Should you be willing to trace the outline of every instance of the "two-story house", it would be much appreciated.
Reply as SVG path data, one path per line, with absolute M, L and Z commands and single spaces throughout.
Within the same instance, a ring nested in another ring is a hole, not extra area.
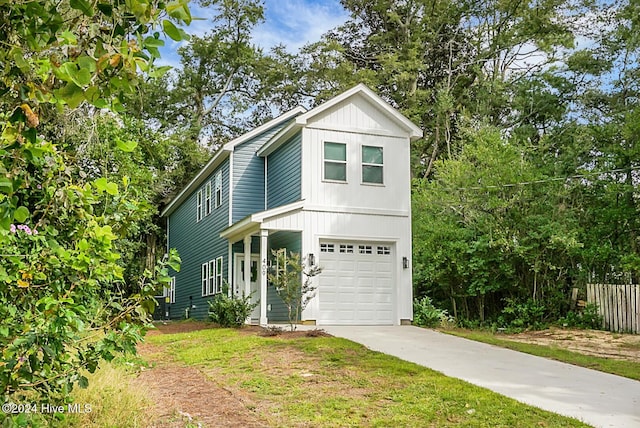
M 223 289 L 223 281 L 227 281 L 233 293 L 252 293 L 259 305 L 252 315 L 252 322 L 263 324 L 286 321 L 286 309 L 266 277 L 272 249 L 284 249 L 298 253 L 323 268 L 322 273 L 313 279 L 318 287 L 316 296 L 302 313 L 301 321 L 319 324 L 388 325 L 409 322 L 412 318 L 410 142 L 423 136 L 421 130 L 364 85 L 359 85 L 312 109 L 296 108 L 224 145 L 198 174 L 162 212 L 167 219 L 168 248 L 177 248 L 182 259 L 182 268 L 175 276 L 170 305 L 171 318 L 182 318 L 187 313 L 194 318 L 205 318 L 208 310 L 207 300 Z

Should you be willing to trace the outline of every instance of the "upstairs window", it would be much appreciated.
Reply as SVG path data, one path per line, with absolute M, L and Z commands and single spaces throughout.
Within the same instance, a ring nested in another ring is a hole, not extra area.
M 221 207 L 222 203 L 222 173 L 221 171 L 216 174 L 215 179 L 215 208 Z
M 205 211 L 204 215 L 207 216 L 211 213 L 212 206 L 211 205 L 212 201 L 211 198 L 212 196 L 211 181 L 207 181 L 205 188 L 204 203 L 204 207 Z
M 364 183 L 383 184 L 383 147 L 367 146 L 362 146 L 362 182 Z
M 324 180 L 345 181 L 347 180 L 346 171 L 347 162 L 346 155 L 346 144 L 341 143 L 325 142 L 324 145 Z
M 197 218 L 197 222 L 201 221 L 203 212 L 203 192 L 201 188 L 197 193 L 197 212 L 196 214 Z

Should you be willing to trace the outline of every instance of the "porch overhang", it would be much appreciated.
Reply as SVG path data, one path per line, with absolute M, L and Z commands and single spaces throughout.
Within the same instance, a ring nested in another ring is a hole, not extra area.
M 255 213 L 248 216 L 237 222 L 225 229 L 220 234 L 221 238 L 226 239 L 230 242 L 236 242 L 248 235 L 258 234 L 261 228 L 262 223 L 266 220 L 274 217 L 292 213 L 302 209 L 304 205 L 305 200 L 301 200 L 292 203 L 271 209 Z

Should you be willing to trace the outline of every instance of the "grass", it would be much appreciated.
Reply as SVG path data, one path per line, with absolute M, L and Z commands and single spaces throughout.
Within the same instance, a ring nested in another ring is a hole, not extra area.
M 68 427 L 106 428 L 117 427 L 147 427 L 149 419 L 145 411 L 153 404 L 146 397 L 147 393 L 145 389 L 130 382 L 136 367 L 140 366 L 140 360 L 128 358 L 130 359 L 117 359 L 112 362 L 102 365 L 94 374 L 87 374 L 89 385 L 86 389 L 75 388 L 71 396 L 72 403 L 79 404 L 80 408 L 90 410 L 84 413 L 68 413 L 62 425 Z
M 488 331 L 453 329 L 455 330 L 442 330 L 442 332 L 477 341 L 510 349 L 567 363 L 604 372 L 624 377 L 635 380 L 640 380 L 640 363 L 624 360 L 617 360 L 587 355 L 553 346 L 547 346 L 517 342 L 502 338 Z
M 194 366 L 226 388 L 250 394 L 252 401 L 260 404 L 259 416 L 270 426 L 407 426 L 432 427 L 449 426 L 486 427 L 574 427 L 587 426 L 580 422 L 526 405 L 484 389 L 402 360 L 369 350 L 357 344 L 343 339 L 330 337 L 285 339 L 245 335 L 234 330 L 213 329 L 187 333 L 159 335 L 147 338 L 149 342 L 165 346 L 170 355 L 181 363 Z

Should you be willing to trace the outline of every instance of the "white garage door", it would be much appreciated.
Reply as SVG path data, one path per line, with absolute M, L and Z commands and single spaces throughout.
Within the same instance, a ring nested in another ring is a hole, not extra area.
M 387 244 L 329 241 L 321 241 L 319 263 L 323 270 L 318 277 L 318 293 L 320 312 L 319 321 L 324 324 L 347 325 L 384 325 L 393 324 L 394 318 L 393 312 L 394 302 L 393 294 L 394 286 L 394 266 L 393 245 Z

